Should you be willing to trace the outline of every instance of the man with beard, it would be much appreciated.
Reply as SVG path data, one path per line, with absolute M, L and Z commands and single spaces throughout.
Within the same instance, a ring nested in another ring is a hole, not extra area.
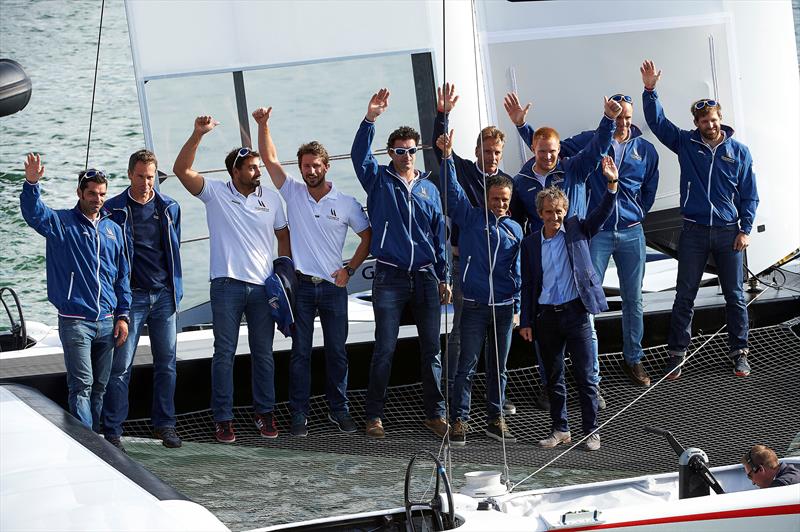
M 46 171 L 39 155 L 30 153 L 25 160 L 25 178 L 20 199 L 21 212 L 27 224 L 46 239 L 47 292 L 49 301 L 58 309 L 59 336 L 63 349 L 68 389 L 69 412 L 90 429 L 99 432 L 104 394 L 110 373 L 114 348 L 123 345 L 127 338 L 131 297 L 128 276 L 129 266 L 125 255 L 122 233 L 118 225 L 111 220 L 107 211 L 102 209 L 107 191 L 107 177 L 103 171 L 91 169 L 79 173 L 77 190 L 78 202 L 73 209 L 52 210 L 41 199 L 39 182 Z
M 260 107 L 252 113 L 258 127 L 258 144 L 267 170 L 275 186 L 286 203 L 288 219 L 291 229 L 291 242 L 298 281 L 294 308 L 295 329 L 290 366 L 290 409 L 292 413 L 291 435 L 303 437 L 308 435 L 307 420 L 309 409 L 310 381 L 310 365 L 315 315 L 319 315 L 324 337 L 326 372 L 326 394 L 329 406 L 328 418 L 343 432 L 352 433 L 356 431 L 355 423 L 350 415 L 347 397 L 348 359 L 345 347 L 348 333 L 348 281 L 369 254 L 371 231 L 366 213 L 356 199 L 339 191 L 326 177 L 330 165 L 328 152 L 320 143 L 314 141 L 301 145 L 297 152 L 298 164 L 305 185 L 286 174 L 279 161 L 268 123 L 272 109 Z M 360 242 L 352 258 L 342 266 L 342 253 L 349 226 L 359 236 Z
M 645 119 L 656 137 L 667 147 L 678 155 L 680 167 L 680 206 L 683 222 L 678 248 L 678 268 L 675 299 L 672 310 L 668 342 L 669 360 L 665 370 L 666 379 L 673 380 L 679 378 L 691 336 L 691 324 L 694 302 L 709 253 L 713 256 L 719 280 L 725 299 L 729 352 L 734 374 L 742 377 L 750 375 L 748 339 L 748 315 L 743 294 L 743 253 L 748 245 L 758 203 L 758 198 L 751 154 L 746 146 L 733 138 L 733 129 L 721 123 L 722 113 L 720 104 L 716 100 L 704 98 L 693 103 L 690 109 L 696 129 L 689 131 L 680 129 L 666 118 L 655 88 L 662 74 L 651 60 L 645 60 L 640 69 L 644 86 L 643 98 Z
M 421 359 L 420 365 L 426 426 L 440 438 L 444 438 L 448 430 L 444 399 L 441 389 L 441 365 L 440 350 L 441 304 L 449 302 L 450 290 L 447 281 L 447 266 L 445 252 L 445 225 L 438 187 L 428 179 L 430 173 L 423 174 L 415 169 L 415 159 L 420 139 L 419 132 L 404 125 L 388 135 L 387 148 L 391 162 L 388 166 L 380 165 L 370 150 L 375 133 L 375 121 L 388 107 L 389 91 L 384 88 L 372 95 L 365 118 L 360 124 L 351 149 L 351 159 L 357 176 L 366 193 L 370 219 L 376 233 L 371 245 L 371 253 L 377 260 L 373 285 L 373 307 L 375 314 L 375 345 L 371 364 L 365 411 L 367 436 L 378 438 L 385 437 L 382 418 L 393 358 L 399 332 L 401 314 L 406 304 L 411 305 L 417 327 Z
M 252 360 L 252 389 L 256 427 L 263 438 L 277 438 L 278 430 L 274 414 L 274 364 L 272 347 L 275 325 L 269 306 L 265 281 L 273 272 L 274 235 L 278 242 L 278 254 L 285 257 L 291 254 L 289 232 L 280 196 L 260 186 L 259 153 L 247 147 L 235 149 L 226 154 L 225 163 L 231 181 L 209 180 L 192 168 L 198 147 L 203 137 L 219 124 L 209 115 L 196 117 L 193 132 L 177 156 L 173 170 L 185 188 L 205 204 L 210 245 L 210 299 L 213 319 L 214 351 L 212 362 L 212 388 L 211 407 L 215 424 L 215 438 L 222 443 L 233 443 L 235 439 L 233 423 L 233 366 L 242 316 L 247 318 L 248 338 Z

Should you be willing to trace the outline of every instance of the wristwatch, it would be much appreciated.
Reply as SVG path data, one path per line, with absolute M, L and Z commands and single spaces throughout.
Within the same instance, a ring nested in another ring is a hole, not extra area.
M 351 277 L 355 274 L 355 270 L 352 268 L 346 265 L 345 270 L 350 278 Z
M 126 322 L 129 326 L 130 324 L 130 320 L 129 316 L 125 315 L 121 315 L 116 317 L 116 321 L 117 321 L 121 320 Z
M 607 180 L 608 183 L 611 184 L 619 182 L 619 179 L 610 179 L 612 180 Z

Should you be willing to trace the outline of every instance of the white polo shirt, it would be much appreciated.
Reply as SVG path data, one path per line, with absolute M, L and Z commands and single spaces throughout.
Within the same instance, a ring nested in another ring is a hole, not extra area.
M 245 198 L 230 181 L 224 182 L 205 178 L 203 189 L 197 197 L 205 203 L 210 243 L 210 279 L 228 277 L 254 284 L 263 284 L 273 271 L 274 248 L 275 240 L 274 231 L 285 228 L 287 223 L 281 200 L 275 192 L 259 187 Z
M 331 190 L 318 202 L 311 197 L 305 184 L 288 176 L 279 192 L 286 202 L 289 222 L 292 254 L 296 269 L 307 275 L 316 276 L 332 282 L 331 274 L 342 267 L 342 254 L 348 226 L 356 233 L 360 233 L 369 227 L 369 220 L 363 207 L 354 197 L 341 193 L 332 185 Z

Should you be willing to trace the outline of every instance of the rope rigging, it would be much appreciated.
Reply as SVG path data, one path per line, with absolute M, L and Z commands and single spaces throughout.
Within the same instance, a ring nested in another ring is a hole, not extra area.
M 91 139 L 93 116 L 93 112 L 96 92 L 97 78 L 99 63 L 99 57 L 102 31 L 105 0 L 101 0 L 101 6 L 100 21 L 99 25 L 97 46 L 93 85 L 92 86 L 92 94 L 89 125 L 87 141 L 84 171 L 88 169 L 88 164 Z

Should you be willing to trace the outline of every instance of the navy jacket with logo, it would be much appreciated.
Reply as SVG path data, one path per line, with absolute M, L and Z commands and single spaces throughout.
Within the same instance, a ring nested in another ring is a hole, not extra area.
M 514 178 L 514 189 L 512 194 L 511 215 L 523 228 L 526 234 L 536 233 L 542 228 L 542 222 L 538 215 L 535 204 L 536 196 L 543 188 L 554 185 L 565 191 L 569 201 L 567 217 L 576 216 L 584 219 L 587 214 L 587 197 L 586 182 L 590 174 L 597 169 L 602 157 L 608 153 L 616 122 L 604 115 L 588 144 L 574 156 L 559 160 L 554 169 L 546 175 L 544 187 L 539 182 L 534 176 L 535 157 L 526 162 L 520 171 Z M 518 129 L 528 128 L 531 140 L 534 132 L 526 123 Z M 526 132 L 520 131 L 524 139 Z
M 180 244 L 181 228 L 180 223 L 181 215 L 179 203 L 172 199 L 155 191 L 156 210 L 159 215 L 162 231 L 163 240 L 167 246 L 167 261 L 168 273 L 172 280 L 173 292 L 176 311 L 183 296 L 182 278 L 182 269 L 180 253 Z M 132 227 L 128 223 L 131 214 L 128 206 L 129 186 L 120 194 L 109 200 L 105 204 L 106 209 L 111 212 L 111 219 L 121 227 L 123 232 L 126 257 L 132 268 L 134 256 L 133 235 Z
M 20 198 L 21 213 L 28 225 L 46 238 L 46 259 L 48 299 L 56 308 L 60 316 L 98 322 L 111 316 L 117 317 L 129 315 L 131 296 L 129 281 L 129 266 L 124 251 L 123 237 L 120 227 L 111 220 L 107 210 L 102 209 L 96 226 L 83 215 L 78 205 L 71 209 L 53 210 L 41 201 L 39 185 L 25 181 Z
M 734 130 L 724 124 L 725 140 L 714 148 L 710 148 L 703 140 L 698 129 L 690 131 L 680 129 L 666 118 L 656 92 L 645 90 L 643 96 L 645 118 L 652 131 L 665 146 L 678 155 L 680 167 L 680 209 L 684 219 L 706 226 L 720 226 L 737 225 L 742 233 L 749 234 L 753 225 L 757 206 L 759 202 L 751 154 L 746 146 L 733 138 Z
M 445 255 L 445 224 L 438 187 L 428 178 L 430 173 L 421 174 L 413 183 L 409 193 L 405 180 L 396 173 L 392 165 L 380 166 L 370 150 L 375 131 L 374 123 L 364 119 L 357 132 L 351 150 L 351 159 L 357 176 L 367 195 L 367 207 L 373 231 L 370 252 L 378 261 L 411 272 L 431 267 L 440 281 L 447 279 L 447 265 Z
M 576 216 L 568 218 L 564 221 L 566 247 L 577 291 L 584 306 L 590 314 L 597 314 L 608 309 L 601 281 L 592 263 L 589 245 L 591 237 L 598 233 L 613 209 L 615 194 L 607 192 L 598 207 L 592 211 L 586 219 L 581 219 Z M 521 254 L 522 288 L 520 327 L 532 327 L 536 337 L 535 324 L 538 313 L 538 300 L 542 291 L 543 272 L 542 267 L 541 248 L 542 230 L 527 236 L 523 241 Z

